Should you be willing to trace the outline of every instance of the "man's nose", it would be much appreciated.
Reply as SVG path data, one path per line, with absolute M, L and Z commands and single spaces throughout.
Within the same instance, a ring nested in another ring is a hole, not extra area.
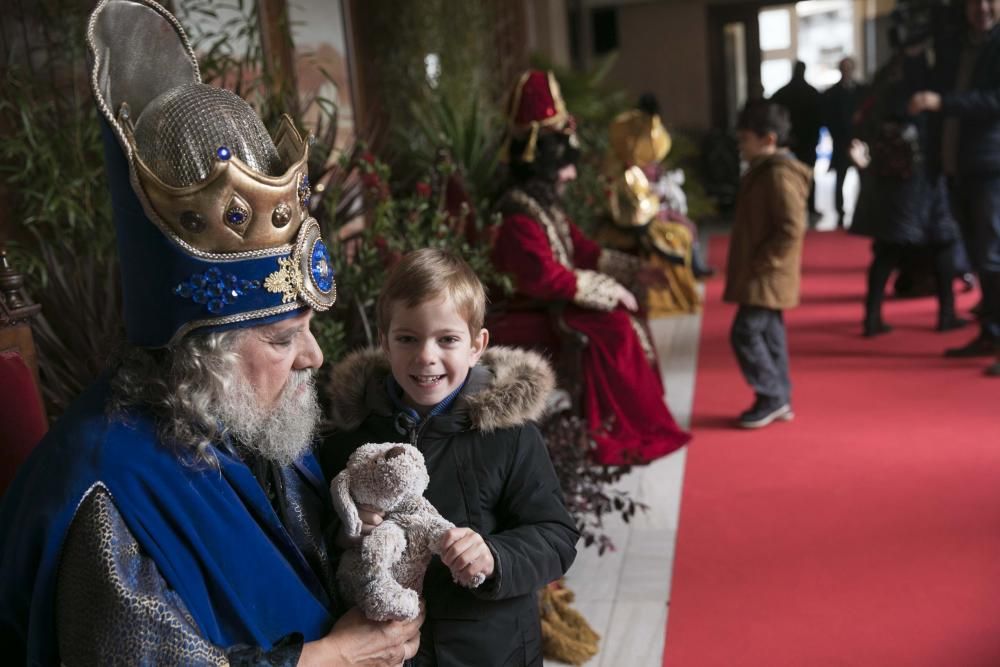
M 309 368 L 318 369 L 322 366 L 324 359 L 323 353 L 311 331 L 308 328 L 301 337 L 302 343 L 299 353 L 296 358 L 295 368 L 298 370 Z

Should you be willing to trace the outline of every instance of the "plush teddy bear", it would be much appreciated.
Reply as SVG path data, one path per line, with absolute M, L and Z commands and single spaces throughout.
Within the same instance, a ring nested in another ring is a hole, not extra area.
M 349 458 L 345 469 L 335 477 L 331 484 L 333 503 L 344 524 L 345 533 L 353 538 L 361 535 L 361 523 L 357 505 L 369 505 L 384 512 L 383 522 L 342 556 L 338 570 L 338 581 L 342 594 L 372 620 L 411 620 L 419 614 L 419 597 L 426 569 L 433 555 L 440 555 L 439 547 L 443 533 L 454 527 L 421 495 L 430 483 L 423 456 L 417 448 L 403 443 L 371 443 L 359 447 Z

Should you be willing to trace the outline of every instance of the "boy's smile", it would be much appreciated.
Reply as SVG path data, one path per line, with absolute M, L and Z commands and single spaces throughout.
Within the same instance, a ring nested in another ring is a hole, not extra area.
M 403 390 L 405 402 L 422 414 L 439 403 L 460 387 L 486 347 L 489 333 L 483 328 L 473 339 L 466 321 L 449 296 L 410 307 L 400 302 L 393 305 L 388 335 L 382 340 L 388 355 L 393 376 Z

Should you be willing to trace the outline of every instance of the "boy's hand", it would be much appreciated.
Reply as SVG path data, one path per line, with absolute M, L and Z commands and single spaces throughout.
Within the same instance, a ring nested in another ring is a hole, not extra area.
M 384 512 L 375 507 L 363 504 L 358 506 L 359 517 L 362 523 L 361 535 L 364 536 L 369 534 L 384 521 Z
M 343 525 L 338 533 L 336 541 L 341 548 L 346 549 L 356 545 L 360 543 L 364 536 L 368 535 L 383 522 L 384 517 L 384 513 L 374 507 L 366 505 L 359 505 L 357 509 L 362 525 L 360 536 L 349 536 L 344 531 Z
M 463 586 L 472 587 L 476 582 L 480 583 L 494 574 L 495 564 L 492 553 L 481 536 L 472 529 L 464 527 L 457 527 L 449 530 L 442 536 L 440 544 L 441 557 L 442 561 L 449 569 L 454 580 Z

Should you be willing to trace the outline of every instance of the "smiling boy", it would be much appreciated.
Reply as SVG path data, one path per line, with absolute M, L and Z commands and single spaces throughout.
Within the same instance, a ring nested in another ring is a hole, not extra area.
M 328 390 L 335 432 L 325 440 L 320 455 L 326 475 L 332 479 L 357 447 L 368 442 L 411 442 L 423 452 L 431 480 L 425 496 L 455 527 L 442 538 L 441 558 L 431 562 L 424 584 L 427 612 L 420 649 L 412 665 L 502 665 L 518 656 L 516 664 L 541 665 L 541 633 L 536 591 L 564 574 L 575 557 L 578 531 L 568 512 L 542 436 L 533 422 L 541 416 L 555 379 L 547 363 L 535 352 L 499 347 L 486 350 L 489 336 L 483 326 L 486 304 L 485 290 L 469 266 L 459 258 L 442 250 L 424 249 L 406 255 L 385 280 L 376 311 L 381 346 L 351 354 L 333 369 Z M 382 520 L 375 514 L 364 512 L 367 531 Z M 472 591 L 463 586 L 477 577 L 486 581 Z

